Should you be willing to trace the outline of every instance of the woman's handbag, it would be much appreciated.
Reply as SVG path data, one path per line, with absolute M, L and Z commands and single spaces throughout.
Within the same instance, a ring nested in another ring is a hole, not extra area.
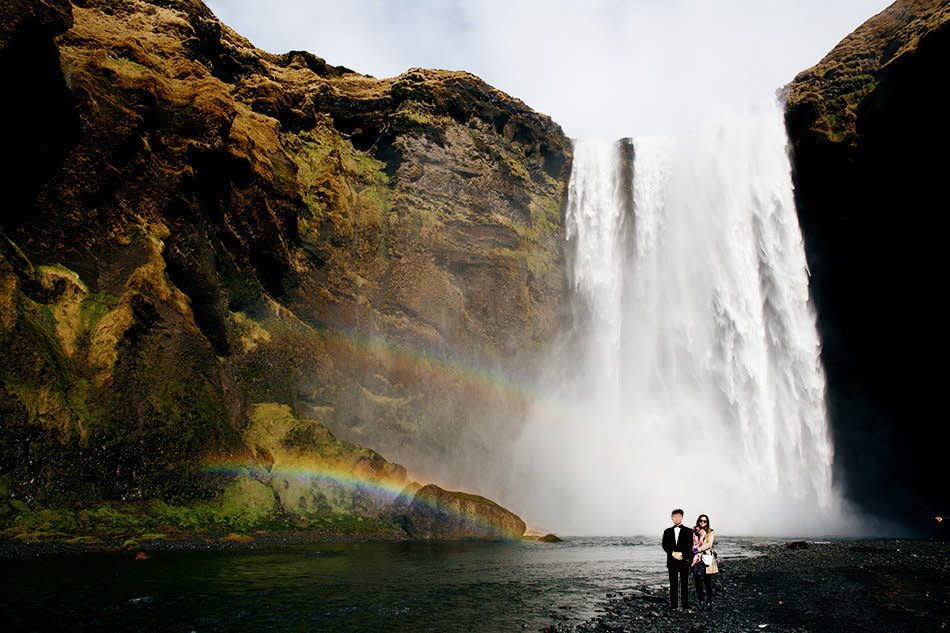
M 717 559 L 718 557 L 714 550 L 710 550 L 710 554 L 704 554 L 702 558 L 704 563 L 705 563 L 708 556 L 710 562 L 706 563 L 706 574 L 715 574 L 719 572 L 718 564 Z

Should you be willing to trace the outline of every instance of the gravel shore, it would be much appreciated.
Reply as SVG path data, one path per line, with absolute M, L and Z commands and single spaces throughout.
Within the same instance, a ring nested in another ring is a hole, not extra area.
M 950 629 L 950 540 L 876 540 L 872 541 L 813 542 L 752 547 L 762 554 L 753 558 L 721 559 L 721 572 L 715 579 L 713 610 L 668 610 L 668 586 L 642 586 L 616 594 L 609 594 L 602 615 L 573 627 L 555 624 L 542 630 L 553 633 L 737 633 L 741 632 L 822 633 L 934 633 Z M 298 533 L 256 533 L 252 542 L 235 542 L 222 537 L 145 541 L 130 549 L 150 553 L 165 550 L 240 550 L 318 542 L 369 541 L 387 539 L 357 538 L 316 532 Z M 24 544 L 0 540 L 0 558 L 27 558 L 123 549 L 119 540 L 92 545 L 60 543 Z M 690 597 L 693 608 L 698 604 L 691 584 Z
M 944 631 L 950 629 L 950 541 L 882 540 L 800 544 L 798 549 L 785 544 L 761 547 L 761 557 L 721 562 L 722 571 L 714 581 L 715 603 L 709 612 L 696 609 L 672 611 L 668 608 L 668 588 L 642 587 L 609 600 L 604 614 L 571 630 L 552 626 L 546 631 L 586 633 L 618 632 L 651 633 L 775 632 L 792 633 L 904 633 Z M 696 606 L 695 593 L 691 584 L 691 603 Z

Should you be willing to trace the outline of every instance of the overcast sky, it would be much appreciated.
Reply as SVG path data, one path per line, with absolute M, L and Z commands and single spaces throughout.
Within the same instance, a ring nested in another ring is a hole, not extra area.
M 381 78 L 398 75 L 413 66 L 469 71 L 557 121 L 572 138 L 596 138 L 674 134 L 708 111 L 763 100 L 816 62 L 859 25 L 891 3 L 881 0 L 587 0 L 578 3 L 561 0 L 414 0 L 204 0 L 217 16 L 260 48 L 279 54 L 294 49 L 308 50 L 332 63 Z

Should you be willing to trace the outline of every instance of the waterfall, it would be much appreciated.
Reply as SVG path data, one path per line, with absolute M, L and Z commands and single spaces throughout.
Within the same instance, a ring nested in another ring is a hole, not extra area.
M 819 340 L 808 293 L 806 262 L 794 205 L 786 138 L 779 104 L 770 103 L 725 117 L 682 138 L 647 138 L 617 143 L 576 141 L 566 221 L 573 322 L 541 382 L 547 398 L 534 409 L 516 446 L 519 479 L 531 496 L 519 503 L 536 522 L 569 533 L 650 534 L 666 524 L 672 507 L 685 507 L 688 523 L 702 511 L 734 534 L 801 534 L 833 531 L 838 504 L 831 485 L 832 448 L 827 427 Z M 623 158 L 632 153 L 632 170 Z

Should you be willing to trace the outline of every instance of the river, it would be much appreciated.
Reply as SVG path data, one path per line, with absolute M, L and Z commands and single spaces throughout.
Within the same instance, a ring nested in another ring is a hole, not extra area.
M 641 585 L 666 583 L 665 560 L 658 537 L 654 538 L 569 538 L 557 545 L 533 542 L 424 544 L 392 543 L 321 544 L 224 551 L 152 551 L 148 560 L 137 560 L 129 553 L 89 553 L 0 560 L 0 605 L 5 631 L 156 631 L 181 633 L 218 631 L 333 632 L 393 631 L 423 633 L 537 631 L 552 623 L 575 624 L 595 616 L 608 596 Z M 764 539 L 722 539 L 720 550 L 726 570 L 730 558 L 752 555 L 748 546 Z

